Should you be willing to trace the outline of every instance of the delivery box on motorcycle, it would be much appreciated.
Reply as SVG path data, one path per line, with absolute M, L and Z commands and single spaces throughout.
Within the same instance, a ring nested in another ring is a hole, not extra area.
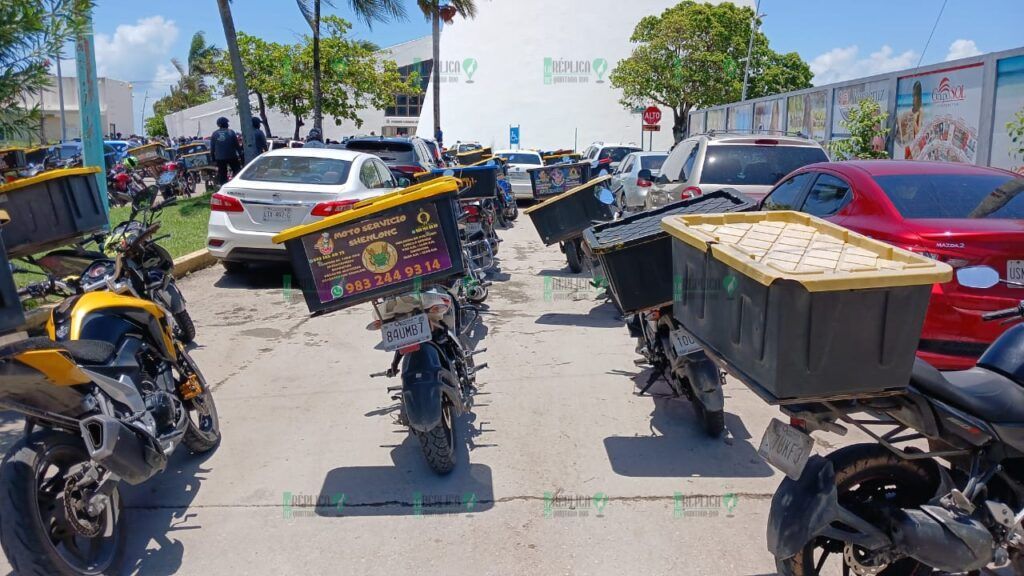
M 459 199 L 473 199 L 492 198 L 496 196 L 498 166 L 493 164 L 460 167 L 433 169 L 428 173 L 424 173 L 424 177 L 418 179 L 419 182 L 424 182 L 444 176 L 446 172 L 451 172 L 454 177 L 462 180 L 462 187 L 458 193 Z
M 584 233 L 584 238 L 591 254 L 599 260 L 601 269 L 613 296 L 623 312 L 630 313 L 666 306 L 672 302 L 674 290 L 681 288 L 681 283 L 674 281 L 672 267 L 665 264 L 672 260 L 672 239 L 659 225 L 665 216 L 689 214 L 705 214 L 748 211 L 755 207 L 755 203 L 735 189 L 727 188 L 664 206 L 660 208 L 589 228 Z
M 127 154 L 136 158 L 139 167 L 145 168 L 154 167 L 164 163 L 169 159 L 169 155 L 162 144 L 158 143 L 153 143 L 128 149 Z
M 872 395 L 901 390 L 908 383 L 933 283 L 949 282 L 953 271 L 948 265 L 866 237 L 810 215 L 788 211 L 668 216 L 661 225 L 673 238 L 672 267 L 682 286 L 673 302 L 674 317 L 735 375 L 766 400 L 775 403 Z
M 580 236 L 588 227 L 611 220 L 614 214 L 612 206 L 601 201 L 598 192 L 602 187 L 607 189 L 611 176 L 601 176 L 558 195 L 550 198 L 525 210 L 525 214 L 529 215 L 541 239 L 547 246 Z
M 0 185 L 0 207 L 8 213 L 11 222 L 3 228 L 3 237 L 8 257 L 14 258 L 38 253 L 62 245 L 82 236 L 96 232 L 108 225 L 108 221 L 99 192 L 96 175 L 101 170 L 97 167 L 52 170 L 27 178 Z
M 587 183 L 591 178 L 591 164 L 587 162 L 578 162 L 574 163 L 561 163 L 527 170 L 531 183 L 534 200 L 540 200 L 561 194 Z
M 354 209 L 326 218 L 321 221 L 289 229 L 275 236 L 272 241 L 285 244 L 293 270 L 304 295 L 307 306 L 312 313 L 335 311 L 376 299 L 423 289 L 463 275 L 465 271 L 455 205 L 460 183 L 456 178 L 444 177 L 356 204 Z

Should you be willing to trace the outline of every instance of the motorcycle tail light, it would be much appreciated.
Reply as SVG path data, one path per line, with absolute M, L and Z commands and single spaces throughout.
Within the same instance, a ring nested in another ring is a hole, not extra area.
M 233 197 L 219 193 L 215 193 L 211 196 L 210 203 L 211 211 L 230 212 L 243 212 L 244 208 L 239 200 Z
M 354 205 L 358 203 L 358 200 L 342 200 L 338 201 L 332 201 L 319 203 L 315 205 L 311 212 L 311 215 L 316 216 L 329 216 L 350 210 Z
M 415 344 L 404 348 L 400 348 L 399 351 L 402 355 L 407 354 L 420 350 L 420 344 Z
M 691 186 L 686 188 L 682 191 L 680 195 L 680 199 L 683 200 L 694 198 L 702 195 L 702 189 L 696 186 Z
M 466 222 L 480 222 L 480 210 L 478 206 L 474 205 L 467 205 L 464 207 L 467 214 Z

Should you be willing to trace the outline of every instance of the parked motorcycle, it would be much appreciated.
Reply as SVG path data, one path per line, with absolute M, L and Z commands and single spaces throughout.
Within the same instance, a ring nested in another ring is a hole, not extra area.
M 510 184 L 501 172 L 498 179 L 497 204 L 497 218 L 499 225 L 505 228 L 510 228 L 518 217 L 518 207 Z
M 0 407 L 25 415 L 25 436 L 9 450 L 0 469 L 3 488 L 0 492 L 0 543 L 12 567 L 21 574 L 118 574 L 128 532 L 120 490 L 121 484 L 139 485 L 165 469 L 172 454 L 183 446 L 195 454 L 214 450 L 221 438 L 216 407 L 208 385 L 182 344 L 174 339 L 164 311 L 153 302 L 99 290 L 67 298 L 54 309 L 47 324 L 48 337 L 29 338 L 0 347 Z M 74 291 L 60 281 L 49 280 L 22 288 L 20 296 L 69 295 Z M 127 251 L 136 252 L 156 230 L 152 226 L 133 240 Z
M 944 373 L 917 359 L 907 389 L 896 395 L 784 406 L 791 423 L 773 422 L 762 445 L 761 455 L 788 474 L 773 498 L 768 525 L 768 543 L 781 575 L 819 574 L 832 569 L 827 563 L 830 557 L 841 562 L 843 573 L 896 575 L 927 574 L 933 570 L 975 574 L 990 564 L 1011 565 L 1016 575 L 1024 572 L 1024 383 L 1024 324 L 1005 331 L 981 356 L 975 368 Z M 826 455 L 809 457 L 813 441 L 808 433 L 819 430 L 844 434 L 851 425 L 877 440 L 876 444 L 854 444 Z M 1000 283 L 1022 286 L 1002 279 L 993 268 L 978 266 L 958 269 L 957 280 L 963 286 L 984 290 Z M 1024 301 L 1016 307 L 984 314 L 985 321 L 1024 319 Z
M 157 185 L 163 198 L 168 199 L 177 196 L 190 196 L 195 193 L 197 181 L 197 176 L 187 171 L 183 161 L 170 161 L 163 164 L 157 177 Z
M 673 318 L 671 306 L 635 314 L 627 322 L 631 334 L 638 339 L 637 352 L 644 357 L 640 362 L 648 364 L 654 368 L 640 395 L 644 393 L 660 378 L 664 378 L 668 383 L 675 397 L 683 397 L 690 401 L 706 433 L 713 437 L 720 436 L 724 429 L 724 398 L 722 388 L 725 376 L 705 353 L 700 343 Z
M 456 465 L 456 445 L 455 418 L 471 409 L 476 389 L 475 374 L 487 365 L 474 366 L 473 355 L 485 351 L 470 352 L 463 341 L 464 321 L 462 317 L 466 312 L 452 292 L 432 287 L 428 290 L 409 293 L 375 302 L 375 320 L 367 329 L 382 331 L 384 349 L 394 352 L 394 358 L 388 370 L 370 376 L 402 377 L 402 384 L 388 389 L 401 406 L 399 421 L 417 436 L 427 463 L 434 472 L 446 475 Z

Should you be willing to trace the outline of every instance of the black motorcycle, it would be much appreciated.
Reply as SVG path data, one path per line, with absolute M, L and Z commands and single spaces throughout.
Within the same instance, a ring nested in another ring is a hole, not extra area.
M 975 368 L 944 373 L 917 359 L 907 388 L 898 394 L 871 398 L 802 403 L 784 406 L 791 423 L 774 420 L 759 451 L 768 461 L 788 474 L 773 497 L 766 539 L 782 576 L 833 573 L 838 562 L 844 574 L 919 575 L 939 571 L 976 574 L 989 565 L 1011 565 L 1015 574 L 1024 574 L 1024 393 L 1024 325 L 1016 325 L 997 339 L 979 359 Z M 808 432 L 820 430 L 844 434 L 851 425 L 875 439 L 877 443 L 852 445 L 823 456 L 809 456 L 813 442 Z M 970 267 L 957 270 L 957 280 L 963 286 L 985 289 L 1004 281 L 992 267 Z M 986 320 L 1019 320 L 1024 317 L 1024 301 L 1016 307 L 983 315 Z

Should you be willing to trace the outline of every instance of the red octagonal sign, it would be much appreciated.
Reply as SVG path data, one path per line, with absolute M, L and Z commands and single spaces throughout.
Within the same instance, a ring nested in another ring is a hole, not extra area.
M 662 117 L 662 113 L 658 107 L 651 106 L 646 108 L 643 114 L 643 121 L 645 125 L 655 125 L 659 123 Z

